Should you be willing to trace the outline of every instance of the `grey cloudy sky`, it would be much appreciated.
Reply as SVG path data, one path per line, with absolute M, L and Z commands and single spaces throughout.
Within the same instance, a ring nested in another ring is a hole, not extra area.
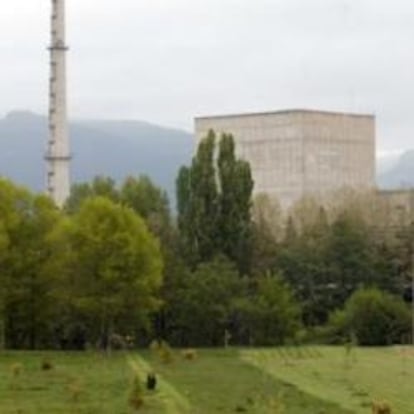
M 125 119 L 138 119 L 191 130 L 193 116 L 200 115 L 295 108 L 326 109 L 369 112 L 377 115 L 379 151 L 392 151 L 414 147 L 414 3 L 408 0 L 66 0 L 68 19 L 70 109 L 71 117 Z M 0 116 L 12 109 L 27 109 L 46 114 L 47 101 L 48 53 L 50 0 L 2 0 L 0 11 Z

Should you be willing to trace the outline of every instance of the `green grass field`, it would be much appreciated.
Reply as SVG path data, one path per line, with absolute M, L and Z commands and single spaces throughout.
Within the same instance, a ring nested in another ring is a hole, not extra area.
M 414 376 L 414 350 L 410 348 L 395 347 L 389 348 L 356 348 L 351 350 L 339 347 L 319 347 L 317 348 L 285 348 L 269 350 L 252 350 L 242 352 L 242 359 L 249 362 L 277 379 L 288 383 L 309 394 L 335 403 L 344 408 L 358 414 L 371 412 L 369 407 L 372 401 L 386 401 L 390 403 L 394 413 L 401 414 L 414 414 L 413 384 Z
M 178 351 L 174 352 L 173 362 L 164 364 L 157 354 L 149 352 L 113 353 L 110 357 L 95 353 L 46 353 L 8 352 L 0 353 L 0 414 L 76 414 L 127 414 L 137 412 L 145 413 L 194 414 L 227 413 L 321 414 L 370 413 L 370 404 L 373 399 L 389 400 L 396 414 L 414 414 L 414 403 L 411 398 L 414 375 L 414 354 L 408 349 L 397 348 L 377 349 L 354 349 L 348 352 L 343 348 L 319 347 L 299 348 L 248 349 L 238 350 L 199 350 L 196 359 L 192 361 L 184 360 Z M 136 412 L 128 403 L 134 376 L 138 375 L 143 384 L 147 373 L 152 371 L 156 372 L 159 379 L 156 392 L 144 391 L 142 407 Z M 52 370 L 41 370 L 43 361 L 51 362 Z

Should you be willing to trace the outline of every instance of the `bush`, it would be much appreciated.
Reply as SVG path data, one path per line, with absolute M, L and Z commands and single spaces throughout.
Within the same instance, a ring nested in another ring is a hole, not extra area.
M 162 341 L 160 346 L 159 353 L 160 358 L 162 363 L 167 364 L 169 364 L 173 362 L 174 358 L 173 352 L 171 348 L 167 342 L 166 341 Z
M 23 365 L 20 363 L 14 363 L 10 366 L 10 370 L 13 376 L 15 377 L 19 377 L 23 371 Z
M 128 401 L 130 406 L 135 410 L 139 410 L 142 406 L 144 404 L 143 389 L 139 376 L 135 376 L 132 385 Z
M 161 347 L 161 341 L 154 339 L 154 341 L 153 339 L 149 345 L 149 348 L 151 352 L 155 353 L 159 352 L 159 351 Z
M 362 289 L 355 292 L 346 303 L 344 310 L 335 312 L 331 315 L 329 323 L 331 338 L 341 338 L 344 342 L 355 334 L 358 344 L 367 346 L 380 345 L 390 345 L 396 343 L 401 343 L 402 339 L 410 333 L 411 315 L 409 309 L 403 300 L 374 288 L 369 289 Z
M 79 379 L 74 379 L 68 384 L 67 389 L 69 393 L 71 401 L 76 403 L 77 402 L 78 402 L 83 390 L 81 383 Z
M 182 355 L 185 360 L 194 360 L 197 358 L 198 354 L 196 350 L 194 349 L 186 349 L 182 351 Z
M 372 410 L 373 414 L 391 414 L 392 411 L 389 403 L 385 401 L 373 401 L 372 404 Z
M 49 371 L 53 369 L 53 364 L 50 360 L 46 359 L 44 359 L 41 363 L 41 370 L 44 371 Z
M 243 325 L 249 332 L 249 343 L 256 346 L 280 345 L 284 344 L 291 340 L 295 341 L 296 333 L 301 329 L 301 310 L 299 305 L 297 304 L 289 287 L 279 275 L 268 275 L 257 277 L 254 293 L 251 297 L 238 303 L 238 313 Z

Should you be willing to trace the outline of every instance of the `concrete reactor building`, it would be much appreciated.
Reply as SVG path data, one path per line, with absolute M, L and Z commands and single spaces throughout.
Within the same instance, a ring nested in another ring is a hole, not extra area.
M 278 200 L 283 208 L 287 208 L 301 198 L 308 195 L 321 198 L 343 188 L 350 188 L 360 190 L 374 190 L 375 184 L 376 161 L 375 156 L 375 117 L 371 115 L 305 110 L 297 109 L 263 113 L 205 117 L 195 118 L 195 128 L 197 141 L 205 137 L 211 128 L 219 135 L 223 133 L 231 133 L 235 138 L 237 155 L 250 163 L 255 184 L 255 194 L 264 193 Z

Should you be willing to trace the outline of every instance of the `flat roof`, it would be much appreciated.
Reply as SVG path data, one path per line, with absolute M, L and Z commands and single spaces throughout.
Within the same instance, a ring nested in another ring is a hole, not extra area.
M 195 117 L 195 120 L 213 119 L 234 118 L 246 117 L 263 116 L 268 116 L 286 114 L 297 114 L 301 113 L 306 114 L 316 114 L 336 116 L 360 117 L 371 118 L 375 118 L 375 114 L 367 114 L 344 112 L 322 110 L 302 109 L 287 109 L 285 110 L 281 110 L 260 112 L 256 112 L 235 114 L 221 115 L 205 116 L 201 116 Z

